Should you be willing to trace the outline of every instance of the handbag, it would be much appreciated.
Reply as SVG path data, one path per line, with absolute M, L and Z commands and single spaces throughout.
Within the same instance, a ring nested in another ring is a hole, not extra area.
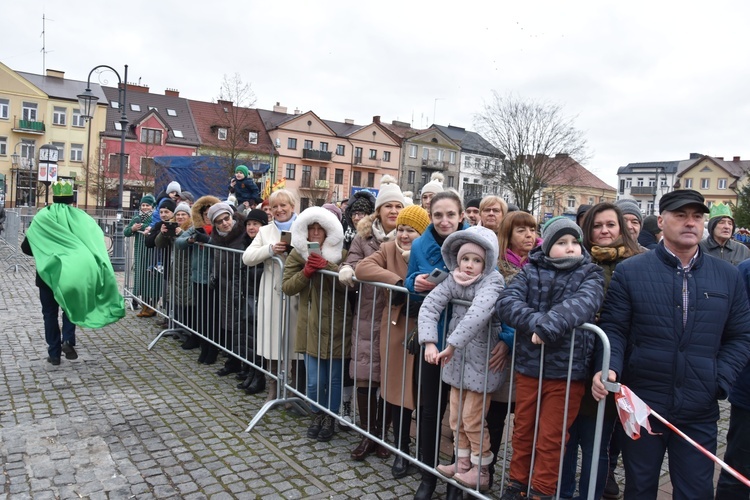
M 419 355 L 421 347 L 419 343 L 418 332 L 418 328 L 416 325 L 408 335 L 405 341 L 405 346 L 408 353 L 415 356 Z

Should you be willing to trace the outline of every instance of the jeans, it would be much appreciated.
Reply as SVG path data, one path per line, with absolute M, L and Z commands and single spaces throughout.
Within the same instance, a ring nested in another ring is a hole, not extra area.
M 727 446 L 724 461 L 738 472 L 746 477 L 750 477 L 750 410 L 731 405 L 731 409 L 729 430 L 727 436 Z M 722 470 L 716 490 L 716 500 L 735 499 L 749 500 L 750 496 L 750 489 L 741 483 L 727 472 Z
M 71 346 L 75 346 L 76 342 L 75 337 L 75 325 L 68 318 L 64 311 L 62 314 L 62 338 L 58 317 L 60 308 L 54 297 L 53 291 L 46 285 L 42 284 L 39 289 L 45 332 L 45 338 L 48 345 L 48 355 L 52 358 L 60 358 L 62 342 L 68 342 Z
M 341 358 L 331 359 L 321 359 L 305 353 L 304 357 L 307 379 L 307 396 L 324 408 L 338 414 L 341 404 L 342 372 L 343 362 Z M 314 413 L 319 413 L 316 407 L 311 408 Z

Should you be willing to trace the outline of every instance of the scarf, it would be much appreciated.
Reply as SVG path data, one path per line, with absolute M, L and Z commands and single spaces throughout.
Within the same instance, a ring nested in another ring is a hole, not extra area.
M 401 248 L 398 242 L 399 241 L 395 241 L 395 245 L 396 247 L 400 252 L 402 257 L 407 264 L 409 263 L 410 254 L 410 250 L 405 250 Z
M 590 252 L 594 261 L 599 262 L 612 262 L 616 260 L 628 258 L 634 255 L 634 252 L 628 249 L 624 246 L 622 237 L 620 235 L 614 242 L 609 245 L 603 246 L 593 245 Z
M 505 260 L 509 263 L 519 268 L 523 267 L 528 261 L 528 255 L 524 258 L 523 258 L 515 253 L 509 248 L 506 251 Z
M 452 274 L 455 281 L 460 285 L 465 287 L 470 285 L 477 281 L 483 275 L 469 276 L 463 272 L 459 271 L 458 267 L 453 270 Z
M 235 227 L 237 223 L 238 222 L 234 219 L 232 219 L 233 225 L 232 223 L 232 227 L 229 232 L 228 230 L 227 232 L 221 231 L 217 228 L 215 228 L 217 234 L 222 237 L 226 237 Z
M 290 231 L 293 224 L 297 217 L 297 213 L 293 213 L 292 217 L 287 221 L 286 222 L 282 222 L 277 220 L 272 221 L 280 231 Z
M 396 231 L 395 229 L 390 232 L 386 234 L 382 226 L 382 224 L 379 219 L 375 219 L 372 224 L 372 233 L 374 238 L 380 243 L 386 242 L 395 239 Z
M 442 245 L 447 237 L 440 236 L 436 230 L 434 226 L 431 226 L 431 231 L 435 240 L 439 247 L 442 247 Z
M 146 220 L 150 217 L 152 216 L 153 210 L 146 211 L 142 210 L 140 210 L 138 216 L 139 214 L 140 219 L 142 222 Z
M 572 269 L 576 267 L 582 263 L 584 259 L 583 255 L 575 257 L 569 257 L 555 258 L 555 259 L 547 257 L 545 262 L 551 267 L 558 270 L 567 270 Z

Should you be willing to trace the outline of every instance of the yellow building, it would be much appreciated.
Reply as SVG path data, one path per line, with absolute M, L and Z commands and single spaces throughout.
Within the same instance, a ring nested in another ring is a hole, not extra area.
M 87 82 L 65 79 L 63 71 L 47 70 L 46 76 L 14 71 L 0 62 L 0 178 L 5 182 L 0 196 L 5 207 L 28 206 L 39 206 L 51 200 L 45 183 L 39 181 L 37 165 L 39 149 L 43 144 L 50 144 L 58 148 L 58 178 L 75 182 L 76 188 L 83 182 L 88 157 L 91 163 L 96 163 L 98 138 L 105 125 L 107 100 L 99 84 L 91 84 L 92 92 L 100 99 L 98 104 L 104 111 L 95 114 L 89 131 L 89 124 L 80 113 L 76 96 L 85 90 Z M 83 195 L 78 200 L 79 206 L 83 205 Z M 89 200 L 89 205 L 95 205 L 97 200 Z
M 744 182 L 744 178 L 750 167 L 750 160 L 741 160 L 739 156 L 733 157 L 732 161 L 728 161 L 721 157 L 712 157 L 704 155 L 699 157 L 678 172 L 675 189 L 693 189 L 703 195 L 709 208 L 714 204 L 722 202 L 736 206 L 738 202 L 738 192 Z

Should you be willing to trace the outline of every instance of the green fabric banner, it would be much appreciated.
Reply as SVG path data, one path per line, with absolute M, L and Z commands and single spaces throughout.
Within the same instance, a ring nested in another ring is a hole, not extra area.
M 105 246 L 101 229 L 91 217 L 80 209 L 61 203 L 54 203 L 38 212 L 27 231 L 27 238 L 32 250 L 39 276 L 53 290 L 56 301 L 75 325 L 88 328 L 99 328 L 117 321 L 125 315 L 124 299 L 119 290 L 115 275 Z

